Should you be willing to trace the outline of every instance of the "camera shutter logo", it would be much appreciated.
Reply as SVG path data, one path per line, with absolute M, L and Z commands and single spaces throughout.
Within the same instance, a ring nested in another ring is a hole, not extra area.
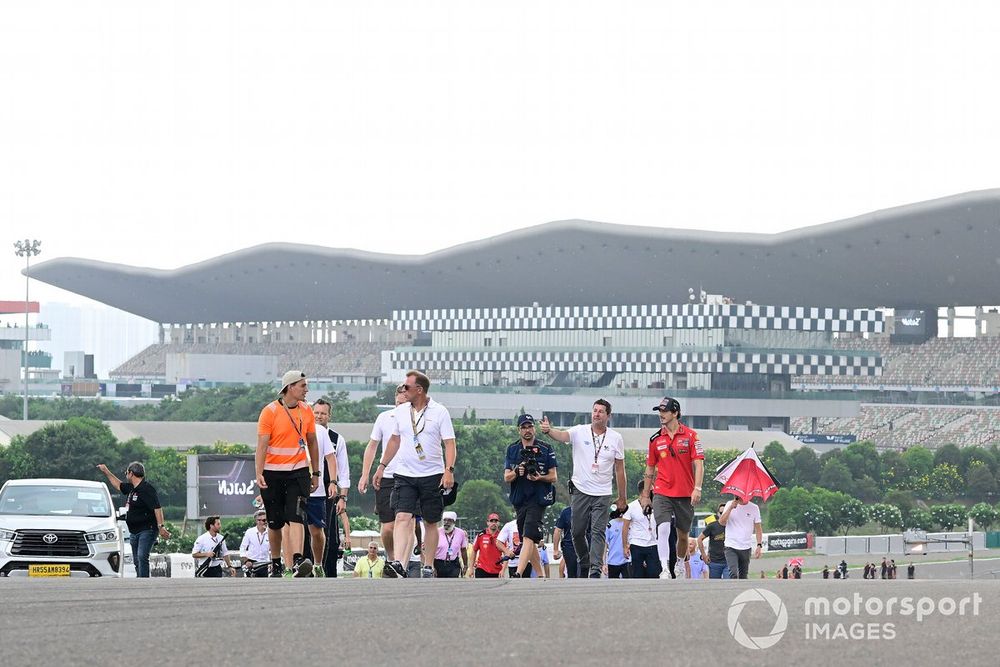
M 781 599 L 774 593 L 765 589 L 754 588 L 741 592 L 733 601 L 728 612 L 727 622 L 730 633 L 740 645 L 752 650 L 766 649 L 775 645 L 782 637 L 787 628 L 788 620 L 787 610 Z M 775 615 L 775 622 L 769 634 L 757 637 L 752 637 L 747 634 L 739 622 L 740 616 L 747 604 L 753 602 L 765 602 Z

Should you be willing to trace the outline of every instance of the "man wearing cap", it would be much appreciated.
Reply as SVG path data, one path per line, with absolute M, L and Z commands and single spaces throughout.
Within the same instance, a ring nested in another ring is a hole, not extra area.
M 679 556 L 688 553 L 688 537 L 694 515 L 694 507 L 701 499 L 704 459 L 703 449 L 696 432 L 680 422 L 681 408 L 677 399 L 666 397 L 653 410 L 659 413 L 661 428 L 650 436 L 644 482 L 640 502 L 644 510 L 651 505 L 657 526 L 672 520 L 675 524 L 677 537 L 676 552 Z
M 500 528 L 500 516 L 496 513 L 490 513 L 487 520 L 487 529 L 478 536 L 473 544 L 472 565 L 469 569 L 468 576 L 478 578 L 499 578 L 503 568 L 501 561 L 503 554 L 497 543 L 498 535 Z
M 388 561 L 394 557 L 393 533 L 395 514 L 390 505 L 391 494 L 394 487 L 393 475 L 396 462 L 395 461 L 383 470 L 382 483 L 375 493 L 375 509 L 381 524 L 380 533 Z M 363 455 L 363 465 L 358 487 L 359 492 L 363 494 L 367 492 L 371 469 L 375 459 L 377 447 L 381 446 L 380 456 L 385 451 L 385 447 L 392 435 L 393 427 L 393 410 L 389 409 L 379 414 L 375 420 L 368 444 Z M 396 407 L 406 402 L 405 385 L 400 383 L 395 389 L 395 403 Z
M 529 414 L 521 414 L 516 421 L 520 438 L 507 448 L 504 475 L 504 481 L 510 484 L 509 498 L 516 511 L 517 528 L 522 540 L 522 546 L 515 576 L 520 578 L 529 562 L 535 572 L 544 577 L 537 546 L 543 541 L 543 520 L 546 507 L 553 503 L 557 478 L 557 464 L 554 451 L 536 438 L 534 418 Z
M 609 519 L 612 491 L 612 478 L 616 481 L 618 494 L 615 506 L 623 509 L 627 506 L 626 493 L 626 477 L 624 463 L 624 442 L 621 435 L 608 427 L 611 414 L 611 404 L 604 399 L 598 399 L 592 406 L 591 424 L 574 426 L 566 431 L 551 427 L 546 417 L 541 420 L 541 431 L 554 439 L 572 445 L 573 474 L 569 485 L 572 511 L 572 537 L 578 559 L 579 577 L 601 578 L 606 543 L 605 532 Z M 589 529 L 590 536 L 589 546 L 586 536 Z
M 439 530 L 439 538 L 437 550 L 434 556 L 434 562 L 435 576 L 439 578 L 458 578 L 464 575 L 467 569 L 466 557 L 468 544 L 467 532 L 460 528 L 456 528 L 457 514 L 453 511 L 444 511 L 442 517 L 442 526 Z
M 409 558 L 406 548 L 408 538 L 414 529 L 414 516 L 419 512 L 424 523 L 423 566 L 420 577 L 434 577 L 433 558 L 437 550 L 439 533 L 437 524 L 441 520 L 444 504 L 441 490 L 451 490 L 455 485 L 454 472 L 457 455 L 454 429 L 450 415 L 445 407 L 429 397 L 430 379 L 423 373 L 412 369 L 407 373 L 404 388 L 407 401 L 393 410 L 393 433 L 386 445 L 372 484 L 379 490 L 387 466 L 399 455 L 398 467 L 394 471 L 394 486 L 391 503 L 395 512 L 393 541 L 395 558 L 384 569 L 384 577 L 406 577 L 406 571 L 402 563 Z
M 272 565 L 272 576 L 309 577 L 312 573 L 312 562 L 303 555 L 305 508 L 306 498 L 318 488 L 322 472 L 318 467 L 310 471 L 310 461 L 319 463 L 314 413 L 305 399 L 308 389 L 305 372 L 295 370 L 284 373 L 280 396 L 262 409 L 258 421 L 258 440 L 255 456 L 256 481 L 260 489 L 268 520 L 268 535 Z M 292 542 L 292 561 L 281 565 L 282 527 L 290 524 L 289 537 Z

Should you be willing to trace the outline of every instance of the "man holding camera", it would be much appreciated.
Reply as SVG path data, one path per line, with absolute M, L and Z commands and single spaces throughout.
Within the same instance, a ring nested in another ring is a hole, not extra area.
M 605 530 L 609 521 L 612 490 L 612 478 L 616 480 L 618 493 L 616 504 L 618 508 L 626 508 L 626 476 L 624 462 L 624 442 L 621 434 L 608 427 L 611 414 L 611 405 L 606 399 L 599 399 L 592 404 L 592 424 L 574 426 L 566 431 L 551 427 L 544 416 L 541 425 L 542 432 L 559 441 L 572 444 L 573 474 L 569 485 L 571 498 L 572 537 L 578 559 L 579 577 L 601 578 L 606 544 Z M 589 545 L 586 537 L 588 530 L 590 534 Z
M 557 464 L 554 450 L 536 439 L 534 418 L 528 414 L 523 414 L 518 417 L 517 423 L 520 439 L 509 446 L 506 455 L 504 481 L 510 484 L 509 498 L 516 511 L 516 519 L 522 545 L 515 577 L 520 577 L 529 563 L 539 576 L 543 576 L 538 548 L 543 538 L 543 520 L 546 507 L 554 503 L 555 483 L 557 479 Z

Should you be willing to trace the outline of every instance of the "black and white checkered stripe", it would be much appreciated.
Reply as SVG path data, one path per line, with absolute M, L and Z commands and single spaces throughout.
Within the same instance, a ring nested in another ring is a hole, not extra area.
M 561 306 L 407 310 L 393 312 L 391 326 L 393 330 L 416 331 L 516 331 L 662 329 L 701 329 L 712 328 L 793 331 L 825 331 L 841 333 L 881 333 L 885 329 L 882 313 L 876 310 L 787 306 L 741 305 L 675 304 L 671 305 L 617 306 Z
M 717 373 L 758 373 L 771 374 L 853 376 L 876 376 L 881 374 L 882 359 L 877 356 L 768 352 L 752 353 L 729 351 L 659 351 L 639 352 L 593 351 L 496 351 L 418 350 L 397 350 L 391 354 L 394 369 L 420 368 L 425 370 L 526 371 L 548 372 Z

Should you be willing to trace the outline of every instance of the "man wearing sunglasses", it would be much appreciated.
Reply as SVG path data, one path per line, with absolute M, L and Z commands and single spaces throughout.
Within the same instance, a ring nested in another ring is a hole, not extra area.
M 373 481 L 376 491 L 380 488 L 386 467 L 399 457 L 394 474 L 394 486 L 391 503 L 395 513 L 393 534 L 394 558 L 385 568 L 383 575 L 390 578 L 407 576 L 403 562 L 408 561 L 407 542 L 414 529 L 414 518 L 419 512 L 424 523 L 424 534 L 422 578 L 434 577 L 433 559 L 437 551 L 439 534 L 438 525 L 444 511 L 442 491 L 451 489 L 455 486 L 454 472 L 457 455 L 454 429 L 450 415 L 445 407 L 429 397 L 430 379 L 423 373 L 412 369 L 407 374 L 404 385 L 407 402 L 393 409 L 393 433 L 387 443 Z
M 661 524 L 673 521 L 676 527 L 677 540 L 675 552 L 679 555 L 688 554 L 688 537 L 694 515 L 694 506 L 700 502 L 704 469 L 704 458 L 703 449 L 696 432 L 680 422 L 681 408 L 677 399 L 665 397 L 653 410 L 659 413 L 661 428 L 650 436 L 646 468 L 640 502 L 644 511 L 651 506 L 657 527 Z
M 606 544 L 606 528 L 609 522 L 613 477 L 617 485 L 616 506 L 623 510 L 627 505 L 626 476 L 624 462 L 624 442 L 621 434 L 608 427 L 612 412 L 610 403 L 602 398 L 592 404 L 591 424 L 574 426 L 566 431 L 552 427 L 544 415 L 541 424 L 541 432 L 558 441 L 572 444 L 573 473 L 569 486 L 571 501 L 572 537 L 578 559 L 579 577 L 601 578 Z M 589 531 L 589 544 L 586 538 Z
M 255 525 L 247 529 L 240 546 L 241 559 L 248 577 L 267 577 L 270 560 L 270 549 L 267 530 L 266 513 L 262 510 L 255 512 Z

